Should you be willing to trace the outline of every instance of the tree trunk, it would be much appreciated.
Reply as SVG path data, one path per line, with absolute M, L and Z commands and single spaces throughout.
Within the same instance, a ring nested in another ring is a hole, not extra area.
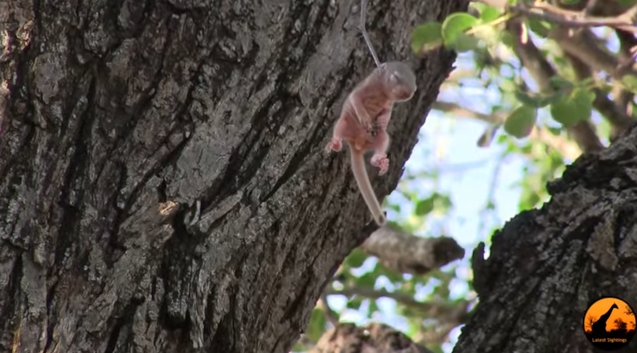
M 342 259 L 371 232 L 361 230 L 371 219 L 348 169 L 347 153 L 326 155 L 323 150 L 347 93 L 373 69 L 373 62 L 358 32 L 358 1 L 267 1 L 263 2 L 175 0 L 159 1 L 56 1 L 0 0 L 0 307 L 0 352 L 193 352 L 286 352 L 299 336 L 322 289 Z M 465 0 L 399 1 L 371 2 L 367 22 L 381 59 L 411 59 L 418 76 L 418 91 L 412 100 L 395 108 L 389 131 L 394 141 L 389 152 L 391 164 L 387 177 L 371 177 L 379 197 L 394 189 L 428 111 L 453 63 L 454 54 L 439 50 L 420 60 L 413 59 L 409 43 L 412 26 L 428 19 L 441 20 L 449 13 L 466 9 Z
M 587 339 L 583 330 L 584 316 L 589 305 L 604 296 L 614 296 L 626 301 L 633 309 L 637 308 L 637 147 L 637 127 L 633 129 L 601 154 L 583 156 L 567 169 L 562 177 L 547 186 L 552 198 L 542 208 L 521 213 L 506 224 L 503 229 L 495 234 L 488 259 L 484 261 L 483 246 L 478 247 L 473 253 L 474 286 L 479 295 L 480 301 L 467 324 L 453 352 L 458 353 L 478 352 L 482 353 L 525 352 L 531 353 L 600 352 Z M 627 346 L 614 352 L 620 353 L 637 352 L 637 337 Z

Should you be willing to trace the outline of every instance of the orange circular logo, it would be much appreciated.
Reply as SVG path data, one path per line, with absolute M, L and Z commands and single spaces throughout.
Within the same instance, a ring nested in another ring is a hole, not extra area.
M 627 346 L 637 331 L 637 320 L 636 315 L 633 309 L 628 303 L 621 299 L 614 297 L 604 297 L 591 304 L 585 313 L 583 326 L 585 334 L 590 342 L 598 349 L 607 350 L 617 350 Z

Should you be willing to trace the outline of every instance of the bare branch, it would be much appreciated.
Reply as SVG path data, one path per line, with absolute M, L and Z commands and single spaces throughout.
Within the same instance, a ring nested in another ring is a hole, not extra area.
M 371 234 L 362 245 L 361 248 L 368 253 L 377 257 L 381 263 L 399 273 L 423 274 L 437 268 L 439 268 L 453 261 L 464 257 L 464 249 L 458 245 L 454 239 L 449 237 L 427 238 L 419 237 L 401 232 L 389 226 L 383 226 Z
M 463 301 L 454 305 L 443 303 L 422 302 L 415 300 L 412 296 L 398 292 L 391 292 L 384 290 L 377 290 L 370 288 L 353 287 L 341 290 L 327 289 L 325 292 L 326 295 L 339 295 L 352 296 L 356 295 L 371 299 L 388 298 L 392 299 L 399 303 L 424 312 L 429 316 L 439 318 L 443 318 L 449 316 L 455 316 L 458 310 L 465 313 L 470 302 L 471 301 Z
M 463 69 L 456 69 L 451 72 L 449 76 L 442 84 L 446 86 L 452 84 L 456 86 L 461 79 L 471 78 L 475 78 L 477 73 L 473 70 Z
M 502 124 L 506 117 L 500 114 L 484 114 L 462 107 L 458 104 L 449 102 L 441 101 L 437 101 L 433 103 L 431 108 L 434 109 L 439 110 L 454 116 L 454 117 L 475 119 L 491 124 Z
M 537 141 L 543 143 L 557 151 L 566 158 L 573 160 L 580 156 L 581 151 L 578 145 L 561 136 L 557 136 L 550 132 L 546 128 L 536 126 L 532 131 L 528 138 L 533 141 Z M 458 118 L 467 118 L 479 120 L 491 124 L 503 124 L 507 116 L 504 113 L 484 114 L 462 107 L 457 104 L 448 102 L 436 101 L 431 108 L 448 113 Z
M 589 30 L 584 30 L 572 34 L 568 28 L 558 28 L 551 31 L 549 37 L 557 41 L 562 49 L 566 52 L 577 57 L 583 62 L 595 70 L 606 72 L 615 79 L 619 80 L 625 75 L 629 74 L 637 76 L 637 72 L 631 66 L 621 65 L 618 59 L 604 46 L 598 45 L 599 39 Z
M 620 16 L 610 17 L 594 17 L 588 16 L 588 12 L 571 11 L 560 8 L 545 2 L 536 2 L 533 6 L 529 6 L 520 1 L 519 3 L 508 7 L 508 10 L 513 13 L 519 13 L 529 17 L 545 20 L 572 28 L 590 27 L 607 26 L 621 29 L 627 32 L 637 33 L 637 29 L 631 19 L 630 12 L 624 14 Z

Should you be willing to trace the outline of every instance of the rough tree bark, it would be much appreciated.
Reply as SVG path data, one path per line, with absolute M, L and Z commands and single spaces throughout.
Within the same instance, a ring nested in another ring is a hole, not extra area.
M 350 174 L 347 153 L 326 156 L 322 151 L 346 93 L 374 67 L 357 31 L 358 1 L 212 1 L 194 0 L 134 1 L 0 0 L 0 352 L 193 352 L 286 352 L 306 325 L 311 310 L 338 263 L 372 231 L 361 231 L 370 218 Z M 394 141 L 389 152 L 392 166 L 387 177 L 372 179 L 378 194 L 383 196 L 393 189 L 442 81 L 450 71 L 455 54 L 441 50 L 417 61 L 410 52 L 409 37 L 411 26 L 427 19 L 441 20 L 449 13 L 466 9 L 466 0 L 399 1 L 372 1 L 368 18 L 373 40 L 385 60 L 410 58 L 417 69 L 419 91 L 411 101 L 396 108 L 390 130 Z
M 615 296 L 623 299 L 633 308 L 637 307 L 637 143 L 637 128 L 633 128 L 609 148 L 597 154 L 584 155 L 566 169 L 562 177 L 547 186 L 552 199 L 541 208 L 523 212 L 511 220 L 494 236 L 488 259 L 484 259 L 484 246 L 478 247 L 473 254 L 474 286 L 480 297 L 480 301 L 454 349 L 454 353 L 480 352 L 485 353 L 508 352 L 551 353 L 574 352 L 601 352 L 590 344 L 583 332 L 584 315 L 589 305 L 603 296 Z M 637 351 L 637 339 L 633 339 L 629 345 L 614 352 L 625 353 Z

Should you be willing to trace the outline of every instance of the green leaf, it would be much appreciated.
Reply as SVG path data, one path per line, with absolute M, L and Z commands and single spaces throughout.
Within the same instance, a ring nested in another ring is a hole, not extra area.
M 448 46 L 458 52 L 467 52 L 473 50 L 477 48 L 479 43 L 478 39 L 472 36 L 469 36 L 463 33 L 459 33 L 456 37 L 454 41 Z
M 324 332 L 326 328 L 327 321 L 324 313 L 320 308 L 315 308 L 312 312 L 311 318 L 308 327 L 307 334 L 312 341 L 313 342 L 317 342 Z
M 636 77 L 632 75 L 626 75 L 622 77 L 621 82 L 622 86 L 627 89 L 631 91 L 633 93 L 637 93 L 637 77 Z
M 622 6 L 626 7 L 633 6 L 637 1 L 635 0 L 619 0 L 618 3 Z
M 432 197 L 433 199 L 434 197 L 434 202 L 435 208 L 442 212 L 447 212 L 452 205 L 452 201 L 448 195 L 441 194 L 436 192 Z
M 430 213 L 433 210 L 434 206 L 434 199 L 431 197 L 418 201 L 415 208 L 415 214 L 418 216 L 423 216 Z
M 292 352 L 295 352 L 306 351 L 311 348 L 305 346 L 300 342 L 297 341 L 294 345 L 292 349 Z
M 519 102 L 525 105 L 531 106 L 537 108 L 544 107 L 558 100 L 563 96 L 562 92 L 558 91 L 551 95 L 532 95 L 521 91 L 517 91 L 514 95 Z
M 546 100 L 547 104 L 548 105 L 549 105 L 562 99 L 566 94 L 566 92 L 561 90 L 559 91 L 553 91 L 555 92 L 551 95 L 545 97 L 544 99 Z
M 503 92 L 514 92 L 517 88 L 517 86 L 512 80 L 508 79 L 503 79 L 499 84 L 498 88 Z
M 480 13 L 480 20 L 483 24 L 494 20 L 499 17 L 501 12 L 498 8 L 482 3 L 477 2 L 473 2 L 469 5 L 473 7 Z
M 540 102 L 540 97 L 536 96 L 532 96 L 524 92 L 518 91 L 514 93 L 514 94 L 517 100 L 522 104 L 537 108 L 541 107 Z
M 582 87 L 572 90 L 570 94 L 563 97 L 557 101 L 551 104 L 550 109 L 551 114 L 554 120 L 566 126 L 570 126 L 582 120 L 589 119 L 591 115 L 592 107 L 592 102 L 595 96 L 591 91 Z
M 368 272 L 357 278 L 357 287 L 368 288 L 374 288 L 377 279 L 377 275 L 373 272 Z
M 380 310 L 376 302 L 376 300 L 371 300 L 370 303 L 369 309 L 369 313 L 370 315 L 376 312 L 379 312 Z
M 509 134 L 517 138 L 524 138 L 530 134 L 536 122 L 537 112 L 535 108 L 527 105 L 522 105 L 514 110 L 505 121 L 504 126 L 504 130 Z
M 517 39 L 508 31 L 502 31 L 500 35 L 502 44 L 503 44 L 508 47 L 513 48 L 516 43 L 517 43 Z
M 569 89 L 573 87 L 573 84 L 569 81 L 560 76 L 554 76 L 549 79 L 549 82 L 552 88 L 556 90 Z
M 520 198 L 519 208 L 522 210 L 527 210 L 536 207 L 541 200 L 538 194 L 532 190 L 528 188 L 523 188 L 521 197 Z
M 463 33 L 466 30 L 474 26 L 479 22 L 477 18 L 473 16 L 466 13 L 454 13 L 447 17 L 443 23 L 441 30 L 443 39 L 446 45 L 451 44 L 455 41 L 459 34 Z
M 346 307 L 352 309 L 356 309 L 356 310 L 360 309 L 360 308 L 362 304 L 363 298 L 357 297 L 351 299 L 347 302 Z
M 441 45 L 443 40 L 441 31 L 442 25 L 438 22 L 430 21 L 432 22 L 426 22 L 420 25 L 415 28 L 412 34 L 412 50 L 417 53 L 425 52 L 438 46 Z
M 551 30 L 551 26 L 549 22 L 544 21 L 532 18 L 527 19 L 528 26 L 532 32 L 545 39 L 548 35 L 550 30 Z
M 357 268 L 361 266 L 367 258 L 368 256 L 366 253 L 361 250 L 357 248 L 355 248 L 347 257 L 345 260 L 345 265 L 349 266 L 351 268 Z
M 609 123 L 607 119 L 602 119 L 598 125 L 596 126 L 598 133 L 599 136 L 610 136 L 612 128 L 612 124 Z
M 592 77 L 588 77 L 588 78 L 578 81 L 575 83 L 577 87 L 582 87 L 595 86 L 595 79 Z

